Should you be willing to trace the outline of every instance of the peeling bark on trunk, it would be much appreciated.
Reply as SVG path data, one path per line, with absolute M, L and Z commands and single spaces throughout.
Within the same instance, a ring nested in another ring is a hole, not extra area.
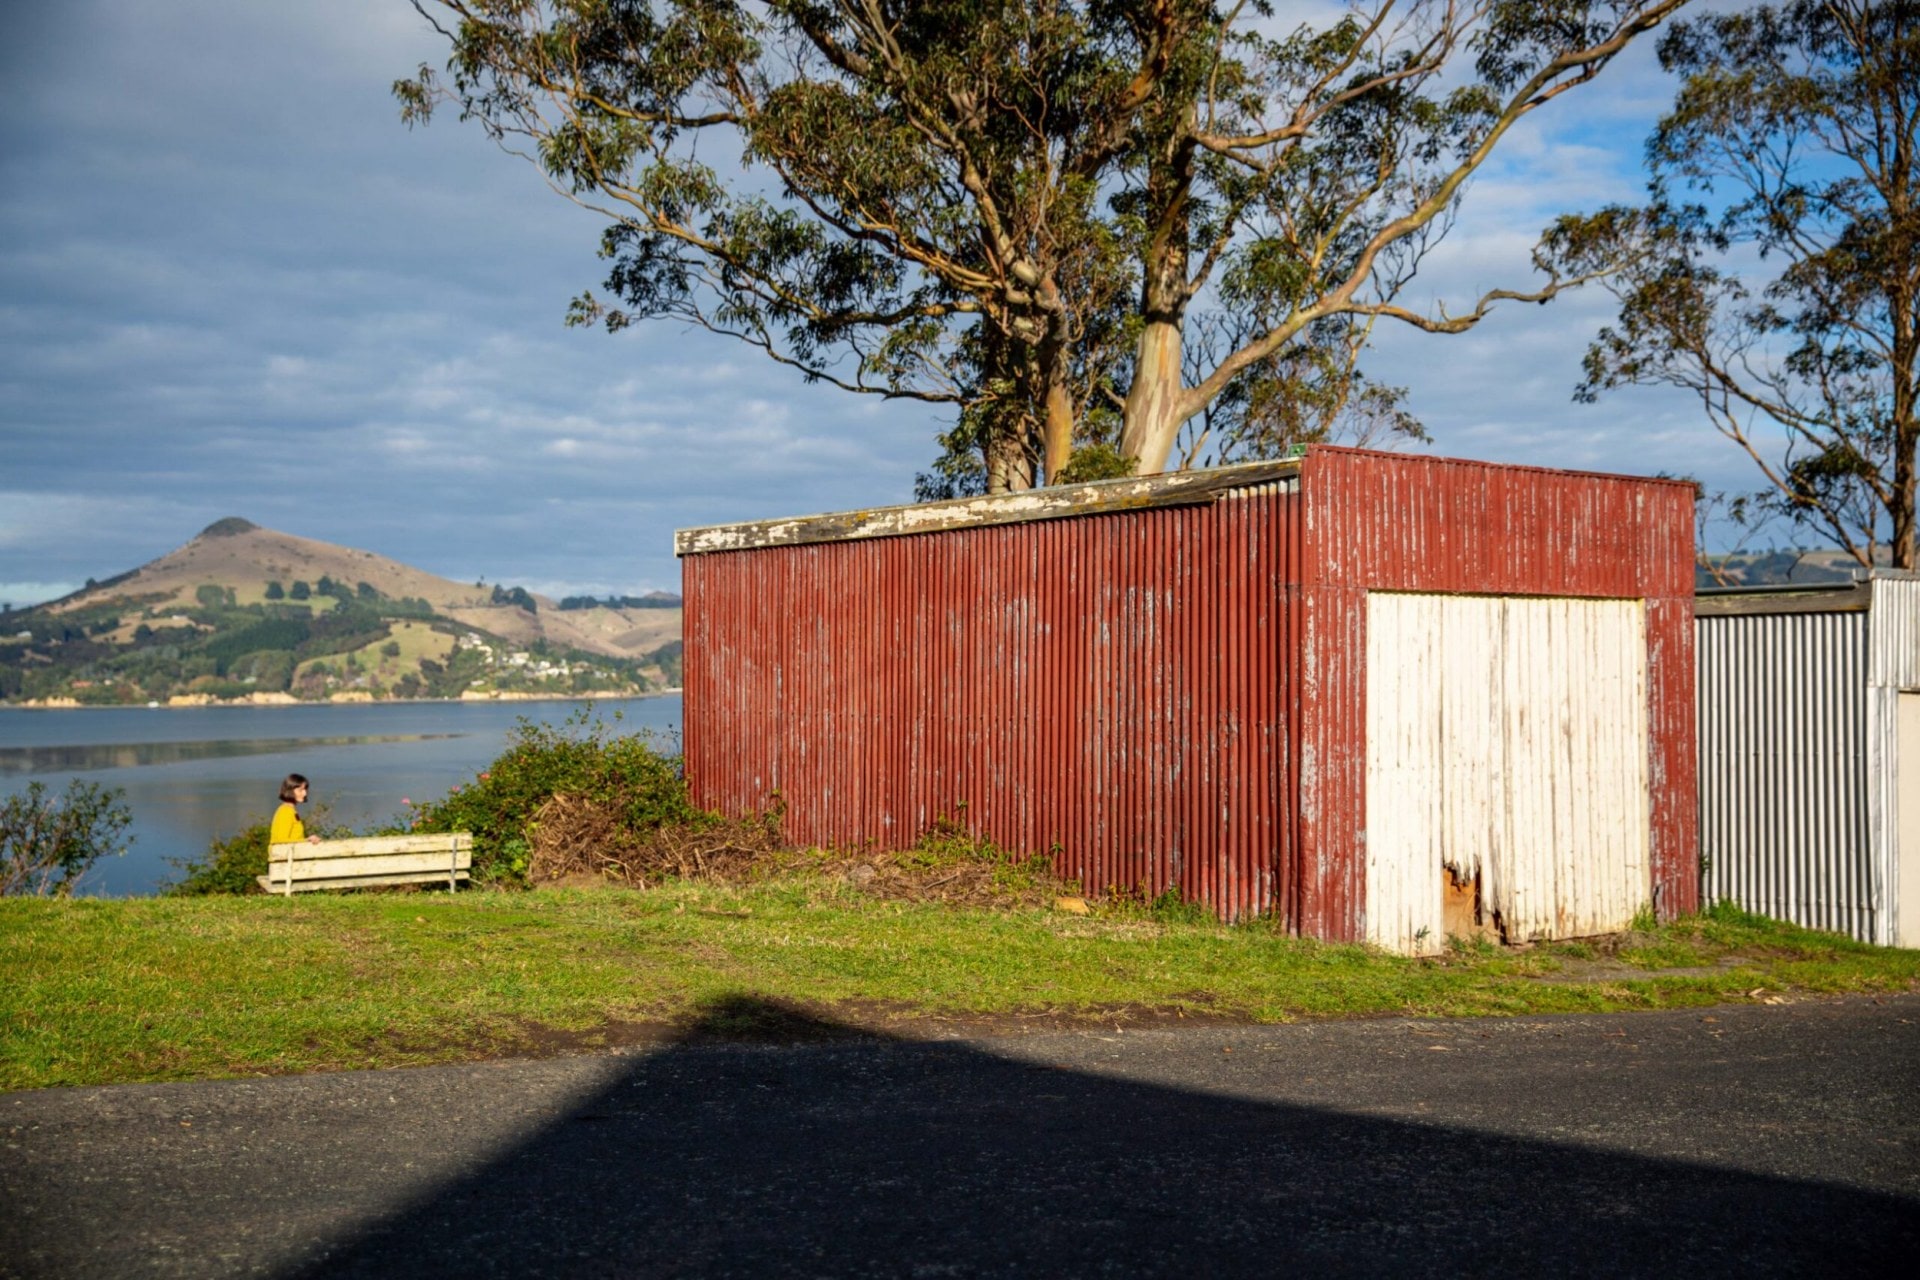
M 1041 363 L 1045 386 L 1042 401 L 1043 462 L 1046 482 L 1053 483 L 1068 463 L 1072 451 L 1076 421 L 1075 407 L 1069 388 L 1071 370 L 1067 342 L 1056 330 L 1043 348 Z
M 1182 358 L 1184 317 L 1189 295 L 1188 271 L 1193 153 L 1189 119 L 1183 120 L 1166 160 L 1148 179 L 1148 202 L 1154 213 L 1154 232 L 1147 252 L 1142 290 L 1142 315 L 1145 322 L 1138 343 L 1133 382 L 1127 397 L 1120 447 L 1123 454 L 1137 460 L 1136 475 L 1163 473 L 1185 415 L 1180 409 L 1184 391 Z
M 1179 406 L 1184 388 L 1182 376 L 1182 324 L 1179 319 L 1150 322 L 1144 327 L 1139 342 L 1134 376 L 1125 407 L 1125 421 L 1120 446 L 1122 454 L 1138 460 L 1136 474 L 1144 475 L 1164 472 L 1183 419 Z
M 1069 462 L 1073 444 L 1075 417 L 1071 400 L 1064 386 L 1057 382 L 1048 388 L 1046 407 L 1044 468 L 1046 481 L 1052 483 Z

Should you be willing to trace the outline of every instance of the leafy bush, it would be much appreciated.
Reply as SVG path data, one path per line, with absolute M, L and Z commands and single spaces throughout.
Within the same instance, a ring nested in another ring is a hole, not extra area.
M 261 892 L 255 878 L 266 873 L 270 819 L 263 819 L 232 836 L 211 841 L 205 860 L 169 860 L 184 873 L 181 878 L 166 885 L 162 893 L 171 896 L 198 896 L 218 894 L 240 894 Z
M 170 896 L 263 893 L 254 877 L 266 874 L 271 817 L 265 817 L 229 837 L 212 839 L 204 859 L 167 859 L 183 876 L 162 886 L 162 894 Z M 357 833 L 332 821 L 328 805 L 322 801 L 307 810 L 304 824 L 308 834 L 327 839 L 347 838 Z
M 1048 895 L 1079 887 L 1063 881 L 1053 873 L 1051 857 L 1036 854 L 1026 855 L 1000 847 L 988 837 L 966 830 L 963 804 L 959 814 L 939 817 L 912 846 L 875 861 L 887 863 L 921 881 L 930 881 L 933 888 L 955 883 L 954 891 L 941 895 L 928 895 L 925 884 L 916 885 L 912 897 L 940 896 L 963 901 L 978 901 L 982 895 L 1018 898 L 1035 894 Z
M 132 819 L 123 791 L 74 778 L 59 799 L 49 799 L 44 782 L 30 782 L 25 792 L 0 800 L 0 895 L 68 896 L 79 879 L 101 856 L 124 854 L 132 838 L 121 839 Z
M 585 708 L 558 728 L 520 718 L 509 748 L 470 784 L 457 787 L 445 798 L 416 806 L 411 829 L 424 832 L 470 831 L 474 837 L 473 876 L 477 883 L 526 883 L 535 814 L 556 794 L 575 795 L 602 804 L 617 804 L 624 824 L 637 833 L 668 823 L 699 821 L 706 817 L 689 800 L 678 756 L 657 750 L 650 735 L 620 736 Z

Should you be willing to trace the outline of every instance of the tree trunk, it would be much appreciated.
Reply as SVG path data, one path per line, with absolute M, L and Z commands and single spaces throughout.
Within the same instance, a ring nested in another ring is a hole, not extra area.
M 1892 519 L 1890 562 L 1892 568 L 1910 571 L 1920 566 L 1916 561 L 1916 463 L 1915 450 L 1917 431 L 1910 418 L 1897 429 L 1893 473 L 1894 508 L 1891 513 Z
M 1033 487 L 1034 477 L 1032 458 L 1020 440 L 1004 432 L 995 432 L 984 447 L 988 494 L 999 494 L 1026 490 Z
M 1143 328 L 1138 345 L 1132 384 L 1128 393 L 1120 449 L 1123 455 L 1137 459 L 1136 474 L 1147 475 L 1164 471 L 1184 418 L 1178 406 L 1184 389 L 1182 365 L 1183 318 L 1150 320 Z
M 1188 298 L 1189 208 L 1193 170 L 1193 147 L 1184 120 L 1163 164 L 1156 164 L 1148 179 L 1147 196 L 1154 227 L 1144 263 L 1141 312 L 1144 322 L 1137 348 L 1133 381 L 1127 396 L 1120 448 L 1123 455 L 1137 459 L 1136 474 L 1145 475 L 1164 471 L 1186 414 L 1181 411 L 1183 392 L 1183 325 Z
M 1075 408 L 1069 386 L 1071 371 L 1067 343 L 1058 332 L 1059 322 L 1056 317 L 1051 335 L 1041 352 L 1041 370 L 1045 383 L 1043 399 L 1043 462 L 1046 482 L 1051 484 L 1070 461 L 1076 422 Z

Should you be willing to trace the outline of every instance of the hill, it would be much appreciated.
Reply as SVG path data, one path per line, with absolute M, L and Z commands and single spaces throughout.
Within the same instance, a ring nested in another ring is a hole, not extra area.
M 375 553 L 286 534 L 232 516 L 214 523 L 176 551 L 37 608 L 0 614 L 0 701 L 96 702 L 337 699 L 641 692 L 677 683 L 681 615 L 677 598 L 658 595 L 609 603 L 570 598 L 564 607 L 519 587 L 454 582 Z

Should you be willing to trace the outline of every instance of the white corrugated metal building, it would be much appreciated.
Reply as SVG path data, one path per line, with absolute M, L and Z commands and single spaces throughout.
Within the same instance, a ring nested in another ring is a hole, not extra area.
M 1751 911 L 1881 944 L 1920 947 L 1920 574 L 1879 570 L 1849 585 L 1701 591 L 1696 601 L 1696 639 L 1702 902 L 1730 900 Z

